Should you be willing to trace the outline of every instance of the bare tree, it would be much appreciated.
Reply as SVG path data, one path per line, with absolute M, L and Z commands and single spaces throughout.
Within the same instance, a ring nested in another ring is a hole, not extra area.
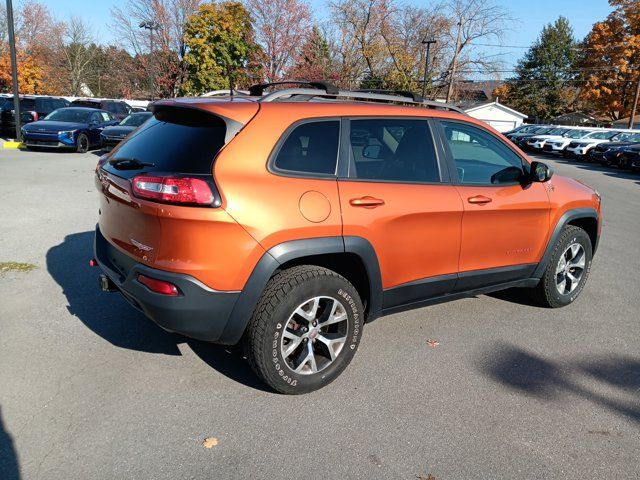
M 449 44 L 453 46 L 448 67 L 447 90 L 447 101 L 451 100 L 456 79 L 456 71 L 469 74 L 495 71 L 501 63 L 493 57 L 483 54 L 481 50 L 475 49 L 475 44 L 478 40 L 495 41 L 500 41 L 509 24 L 514 21 L 509 11 L 505 8 L 490 1 L 482 0 L 449 0 L 446 6 L 452 25 L 447 35 Z
M 396 7 L 392 0 L 336 0 L 330 3 L 332 21 L 335 25 L 335 33 L 337 37 L 333 45 L 339 45 L 338 52 L 341 57 L 340 62 L 350 69 L 350 75 L 357 78 L 350 78 L 350 82 L 361 80 L 366 76 L 375 81 L 384 76 L 385 65 L 387 60 L 382 33 L 388 18 L 392 15 Z
M 293 64 L 297 49 L 301 47 L 310 35 L 312 26 L 310 8 L 305 0 L 246 0 L 247 9 L 251 12 L 253 24 L 256 34 L 256 41 L 262 48 L 266 57 L 265 74 L 268 81 L 275 81 L 282 78 L 284 71 Z
M 71 95 L 81 95 L 83 92 L 83 87 L 86 83 L 86 79 L 90 76 L 91 66 L 93 58 L 93 54 L 90 49 L 93 39 L 90 33 L 90 28 L 80 17 L 72 17 L 66 26 L 66 30 L 63 39 L 65 44 L 60 47 L 63 53 L 64 63 L 64 69 L 68 77 L 69 86 Z
M 185 26 L 189 17 L 195 13 L 204 0 L 127 0 L 123 7 L 114 7 L 111 11 L 112 18 L 111 27 L 118 37 L 122 39 L 125 47 L 140 59 L 144 68 L 148 68 L 147 61 L 150 48 L 150 37 L 147 31 L 140 28 L 140 22 L 154 20 L 160 25 L 159 31 L 155 35 L 155 46 L 160 52 L 157 59 L 169 65 L 160 65 L 158 83 L 167 85 L 172 84 L 168 88 L 175 94 L 186 77 L 186 66 L 184 59 L 186 48 L 184 40 Z M 172 77 L 163 79 L 163 74 Z

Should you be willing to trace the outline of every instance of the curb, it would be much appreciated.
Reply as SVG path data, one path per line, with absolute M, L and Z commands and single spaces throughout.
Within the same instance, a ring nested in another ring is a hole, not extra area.
M 24 147 L 24 146 L 21 142 L 11 141 L 5 141 L 2 146 L 6 149 L 19 149 Z

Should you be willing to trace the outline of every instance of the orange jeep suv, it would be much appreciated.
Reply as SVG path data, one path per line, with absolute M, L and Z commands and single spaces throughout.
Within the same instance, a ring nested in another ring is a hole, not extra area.
M 247 96 L 161 100 L 152 105 L 153 117 L 97 163 L 95 182 L 100 194 L 99 222 L 95 234 L 94 261 L 101 267 L 100 284 L 104 291 L 119 291 L 129 302 L 164 329 L 198 339 L 223 344 L 244 343 L 248 359 L 256 374 L 276 391 L 291 394 L 313 391 L 333 381 L 348 365 L 358 348 L 365 323 L 387 314 L 439 302 L 512 287 L 527 287 L 542 306 L 559 308 L 575 300 L 585 285 L 601 231 L 601 200 L 598 192 L 572 179 L 552 175 L 551 167 L 532 161 L 492 128 L 445 104 L 426 101 L 407 92 L 342 91 L 324 82 L 296 82 L 302 86 L 275 90 L 269 85 L 256 85 Z

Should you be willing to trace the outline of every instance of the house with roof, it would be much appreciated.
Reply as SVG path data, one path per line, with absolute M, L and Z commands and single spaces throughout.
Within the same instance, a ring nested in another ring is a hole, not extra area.
M 493 101 L 477 102 L 467 102 L 463 101 L 458 103 L 457 106 L 463 109 L 466 113 L 472 117 L 485 122 L 500 132 L 506 132 L 515 128 L 521 125 L 527 117 L 527 115 L 501 104 L 497 98 Z

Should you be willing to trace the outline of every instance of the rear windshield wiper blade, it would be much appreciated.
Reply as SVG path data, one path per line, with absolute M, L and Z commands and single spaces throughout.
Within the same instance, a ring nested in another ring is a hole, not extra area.
M 111 159 L 108 163 L 117 169 L 140 169 L 144 167 L 155 167 L 155 163 L 143 162 L 134 158 L 120 158 L 116 159 Z

